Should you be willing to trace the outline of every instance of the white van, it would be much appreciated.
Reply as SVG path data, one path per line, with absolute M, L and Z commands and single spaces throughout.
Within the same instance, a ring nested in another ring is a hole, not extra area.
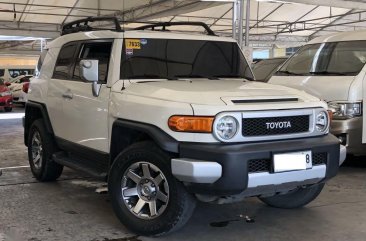
M 274 76 L 270 79 L 269 83 L 283 85 L 303 90 L 309 93 L 327 101 L 329 106 L 333 113 L 333 121 L 331 127 L 331 132 L 338 137 L 343 144 L 348 146 L 347 150 L 349 154 L 360 155 L 366 155 L 366 128 L 363 128 L 366 122 L 362 114 L 365 110 L 363 106 L 363 100 L 366 96 L 366 85 L 363 89 L 366 78 L 366 31 L 354 31 L 352 32 L 344 32 L 320 37 L 313 40 L 304 46 L 285 63 Z
M 3 66 L 0 66 L 0 78 L 1 76 L 4 80 L 4 82 L 10 82 L 12 79 L 17 77 L 21 75 L 32 75 L 34 74 L 35 66 L 31 65 L 7 65 Z

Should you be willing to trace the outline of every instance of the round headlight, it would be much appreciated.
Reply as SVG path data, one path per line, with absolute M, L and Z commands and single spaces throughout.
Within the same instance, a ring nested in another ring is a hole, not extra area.
M 318 131 L 323 132 L 327 131 L 329 124 L 329 120 L 327 112 L 323 111 L 322 111 L 317 115 L 316 120 L 316 127 Z
M 219 137 L 225 140 L 228 140 L 232 138 L 236 135 L 238 128 L 238 123 L 236 119 L 234 117 L 230 116 L 223 116 L 216 122 L 215 129 L 216 132 Z

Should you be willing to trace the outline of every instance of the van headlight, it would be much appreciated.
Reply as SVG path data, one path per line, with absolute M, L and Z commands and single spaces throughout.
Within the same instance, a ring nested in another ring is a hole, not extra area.
M 333 114 L 333 119 L 348 119 L 353 118 L 358 116 L 362 116 L 362 101 L 350 102 L 345 102 L 336 101 L 332 102 L 329 102 L 328 105 Z
M 328 129 L 330 120 L 327 112 L 326 111 L 322 111 L 318 113 L 316 117 L 316 127 L 319 132 L 326 132 Z
M 228 140 L 234 137 L 236 134 L 238 130 L 238 123 L 236 119 L 232 116 L 226 115 L 217 120 L 215 126 L 215 132 L 220 139 Z

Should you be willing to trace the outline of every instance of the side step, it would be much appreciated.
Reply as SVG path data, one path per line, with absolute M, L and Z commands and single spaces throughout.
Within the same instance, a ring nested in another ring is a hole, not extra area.
M 108 168 L 107 166 L 103 167 L 95 165 L 92 160 L 88 160 L 72 157 L 70 157 L 67 153 L 63 152 L 59 152 L 54 154 L 53 153 L 52 160 L 59 164 L 88 174 L 96 178 L 106 180 L 107 178 Z

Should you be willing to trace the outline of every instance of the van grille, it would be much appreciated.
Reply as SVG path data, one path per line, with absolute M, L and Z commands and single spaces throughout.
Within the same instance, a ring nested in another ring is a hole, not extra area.
M 310 123 L 309 119 L 309 115 L 300 115 L 298 116 L 272 117 L 254 118 L 246 118 L 242 119 L 242 135 L 247 137 L 256 136 L 260 136 L 288 134 L 301 133 L 308 132 Z

